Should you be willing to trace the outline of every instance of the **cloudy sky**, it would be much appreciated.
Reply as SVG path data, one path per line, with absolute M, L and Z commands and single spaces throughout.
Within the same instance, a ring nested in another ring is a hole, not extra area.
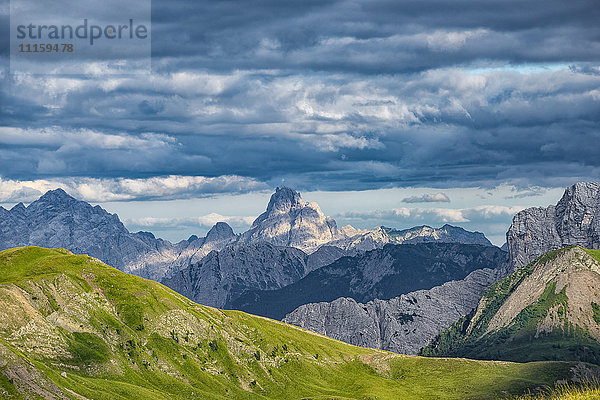
M 598 1 L 379 0 L 361 1 L 217 1 L 177 0 L 152 2 L 152 74 L 107 75 L 100 64 L 86 75 L 29 75 L 9 72 L 9 4 L 0 0 L 0 201 L 7 207 L 19 201 L 30 202 L 48 189 L 61 186 L 74 195 L 118 213 L 132 230 L 147 229 L 174 241 L 205 232 L 212 223 L 223 218 L 239 231 L 264 209 L 270 192 L 279 184 L 296 188 L 343 224 L 368 227 L 382 224 L 402 228 L 422 224 L 440 225 L 447 222 L 484 232 L 499 245 L 514 213 L 523 207 L 556 203 L 564 187 L 580 180 L 600 180 L 600 23 Z M 90 14 L 100 4 L 89 1 Z

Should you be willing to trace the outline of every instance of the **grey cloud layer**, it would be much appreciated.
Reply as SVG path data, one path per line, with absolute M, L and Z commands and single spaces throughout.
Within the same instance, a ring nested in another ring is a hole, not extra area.
M 477 61 L 541 62 L 572 61 L 597 61 L 600 11 L 593 0 L 564 2 L 559 0 L 541 2 L 529 1 L 457 1 L 425 0 L 416 2 L 391 0 L 379 1 L 260 1 L 249 3 L 180 0 L 173 2 L 153 2 L 154 12 L 158 17 L 153 26 L 155 34 L 162 39 L 155 44 L 154 51 L 157 56 L 191 54 L 197 55 L 196 62 L 218 69 L 247 69 L 279 67 L 287 69 L 391 73 L 421 70 Z
M 600 138 L 600 45 L 599 8 L 594 1 L 501 2 L 483 1 L 371 1 L 311 1 L 205 2 L 179 0 L 171 2 L 153 2 L 153 44 L 155 73 L 151 76 L 100 76 L 76 77 L 10 75 L 5 68 L 0 74 L 0 177 L 10 180 L 76 179 L 131 180 L 165 179 L 171 176 L 211 178 L 236 176 L 250 183 L 242 188 L 225 185 L 223 191 L 259 190 L 284 182 L 301 190 L 372 189 L 399 186 L 495 186 L 502 182 L 521 186 L 565 186 L 576 180 L 598 179 L 600 164 L 594 145 Z M 166 198 L 220 191 L 194 185 L 176 195 L 166 192 Z M 128 190 L 114 188 L 118 194 Z
M 31 111 L 45 109 L 32 121 L 12 121 L 28 127 L 0 127 L 0 167 L 5 177 L 22 178 L 54 176 L 129 176 L 139 178 L 159 175 L 244 176 L 264 182 L 278 182 L 283 178 L 304 188 L 339 189 L 423 184 L 448 185 L 486 184 L 498 180 L 520 184 L 546 185 L 551 177 L 555 186 L 598 175 L 600 163 L 593 147 L 581 144 L 599 140 L 600 76 L 567 69 L 525 73 L 506 71 L 467 72 L 459 69 L 442 69 L 409 76 L 305 75 L 284 75 L 247 72 L 215 74 L 204 71 L 175 72 L 146 78 L 81 79 L 53 77 L 11 79 L 7 88 L 17 103 L 29 102 Z

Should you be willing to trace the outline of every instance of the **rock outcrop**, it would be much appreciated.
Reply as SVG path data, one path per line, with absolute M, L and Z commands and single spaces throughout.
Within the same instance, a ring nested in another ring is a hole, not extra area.
M 476 307 L 481 296 L 489 286 L 497 280 L 499 270 L 481 269 L 470 273 L 464 280 L 452 281 L 428 290 L 421 290 L 402 295 L 388 300 L 373 300 L 367 303 L 360 303 L 351 298 L 339 298 L 331 302 L 310 303 L 299 307 L 287 315 L 282 321 L 358 346 L 382 349 L 403 354 L 415 354 L 441 332 L 457 320 L 470 312 Z
M 382 249 L 377 249 L 354 256 L 343 257 L 329 265 L 315 270 L 299 281 L 277 290 L 249 290 L 229 305 L 233 308 L 281 320 L 286 314 L 303 304 L 326 301 L 332 301 L 340 297 L 350 297 L 361 303 L 375 299 L 388 299 L 420 289 L 428 289 L 451 280 L 462 279 L 474 270 L 488 267 L 495 268 L 505 261 L 506 253 L 495 247 L 481 245 L 433 242 L 427 243 L 396 245 L 388 244 Z
M 516 214 L 507 233 L 507 244 L 509 256 L 509 273 L 517 268 L 526 265 L 538 256 L 548 251 L 558 249 L 570 245 L 578 245 L 585 248 L 596 249 L 600 247 L 600 184 L 595 182 L 580 182 L 567 188 L 563 196 L 557 205 L 552 205 L 545 208 L 537 207 L 526 209 Z

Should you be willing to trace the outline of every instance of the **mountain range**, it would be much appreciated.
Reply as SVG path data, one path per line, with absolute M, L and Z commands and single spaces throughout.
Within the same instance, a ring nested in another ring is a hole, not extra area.
M 600 248 L 600 228 L 598 215 L 600 211 L 600 184 L 593 182 L 581 182 L 567 188 L 558 205 L 545 208 L 531 208 L 521 211 L 515 216 L 507 234 L 508 261 L 500 268 L 477 270 L 462 281 L 450 282 L 432 289 L 410 293 L 388 300 L 376 300 L 363 304 L 348 298 L 340 298 L 333 301 L 306 303 L 287 315 L 284 321 L 357 345 L 415 354 L 459 318 L 466 317 L 478 304 L 479 300 L 489 285 L 546 252 L 570 245 L 580 245 L 594 249 Z
M 563 197 L 556 206 L 526 209 L 515 216 L 507 234 L 508 261 L 502 265 L 503 252 L 491 246 L 483 234 L 445 225 L 438 229 L 425 226 L 402 230 L 381 227 L 363 231 L 349 226 L 338 228 L 334 220 L 324 215 L 316 203 L 305 203 L 298 192 L 284 187 L 278 188 L 271 198 L 265 212 L 256 219 L 249 230 L 237 236 L 226 223 L 217 223 L 204 238 L 193 237 L 175 244 L 158 238 L 147 232 L 130 233 L 116 215 L 73 198 L 60 189 L 49 192 L 28 206 L 19 203 L 9 211 L 0 207 L 0 249 L 32 244 L 50 247 L 63 247 L 78 253 L 86 253 L 113 264 L 123 271 L 162 281 L 189 297 L 208 305 L 240 309 L 280 319 L 362 346 L 414 353 L 457 319 L 467 317 L 487 287 L 545 252 L 573 244 L 598 249 L 600 233 L 598 214 L 600 209 L 599 183 L 576 183 L 567 189 Z M 478 252 L 488 255 L 471 257 L 465 265 L 464 259 Z
M 10 210 L 0 209 L 0 243 L 4 248 L 39 243 L 53 247 L 64 246 L 119 263 L 119 269 L 162 280 L 191 299 L 220 307 L 235 308 L 274 317 L 318 333 L 237 311 L 223 311 L 199 305 L 164 286 L 119 271 L 90 256 L 76 256 L 66 249 L 14 248 L 0 252 L 0 388 L 3 397 L 82 398 L 291 398 L 327 397 L 358 398 L 497 398 L 561 380 L 597 376 L 600 371 L 586 363 L 552 363 L 552 359 L 600 363 L 600 251 L 583 247 L 599 248 L 599 183 L 579 183 L 568 188 L 557 206 L 527 209 L 516 215 L 507 234 L 507 253 L 489 243 L 482 234 L 446 225 L 440 228 L 418 227 L 402 231 L 384 227 L 367 230 L 339 227 L 313 203 L 305 203 L 298 192 L 280 187 L 248 231 L 238 235 L 225 223 L 217 223 L 204 238 L 194 238 L 174 244 L 144 232 L 130 233 L 115 215 L 75 199 L 60 190 L 51 191 L 26 207 L 20 203 Z M 387 349 L 408 354 L 526 362 L 547 359 L 545 364 L 530 363 L 520 364 L 400 356 L 364 347 Z M 363 347 L 358 348 L 324 337 L 320 333 Z
M 506 258 L 506 253 L 496 247 L 468 244 L 432 242 L 426 243 L 395 245 L 389 243 L 381 249 L 376 249 L 354 256 L 343 257 L 328 265 L 315 270 L 296 282 L 277 290 L 249 290 L 225 306 L 254 314 L 280 319 L 299 306 L 312 302 L 331 301 L 341 297 L 349 297 L 362 302 L 377 299 L 387 299 L 419 289 L 429 289 L 450 280 L 461 279 L 474 270 L 489 267 L 493 268 L 502 265 Z M 177 291 L 179 286 L 172 286 Z
M 248 231 L 237 236 L 226 222 L 219 222 L 202 239 L 194 236 L 176 243 L 157 238 L 149 232 L 130 233 L 116 214 L 110 214 L 102 208 L 74 198 L 61 189 L 49 191 L 28 206 L 20 203 L 9 210 L 0 207 L 0 249 L 31 245 L 66 248 L 78 254 L 88 254 L 110 264 L 123 271 L 159 281 L 190 265 L 198 262 L 211 251 L 220 250 L 230 245 L 266 242 L 277 246 L 292 247 L 311 253 L 323 246 L 331 245 L 345 250 L 349 254 L 380 247 L 390 242 L 401 243 L 405 241 L 442 241 L 489 244 L 485 236 L 447 225 L 439 229 L 421 227 L 400 231 L 382 227 L 371 230 L 358 230 L 348 226 L 338 230 L 333 219 L 324 215 L 316 203 L 305 203 L 298 192 L 282 186 L 272 195 L 265 212 L 256 219 Z
M 0 249 L 31 245 L 54 248 L 66 248 L 78 254 L 88 254 L 112 265 L 124 271 L 152 279 L 159 279 L 178 266 L 185 266 L 216 248 L 221 248 L 235 236 L 228 225 L 221 223 L 212 228 L 205 238 L 179 242 L 175 244 L 165 240 L 155 238 L 151 233 L 145 232 L 130 233 L 116 214 L 110 214 L 99 206 L 93 206 L 86 202 L 77 200 L 59 188 L 48 192 L 26 207 L 21 202 L 8 211 L 0 206 Z

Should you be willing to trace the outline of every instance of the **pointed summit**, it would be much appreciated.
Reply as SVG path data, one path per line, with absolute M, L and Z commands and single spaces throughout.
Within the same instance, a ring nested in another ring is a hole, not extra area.
M 227 223 L 223 222 L 217 222 L 209 231 L 206 236 L 206 242 L 214 242 L 226 240 L 233 238 L 235 234 L 233 230 Z
M 271 196 L 267 209 L 267 214 L 280 213 L 285 213 L 290 211 L 294 209 L 299 209 L 303 207 L 304 203 L 301 197 L 300 193 L 288 187 L 281 186 L 276 188 L 276 192 Z
M 266 211 L 255 220 L 249 230 L 241 235 L 239 241 L 243 243 L 250 243 L 265 242 L 280 246 L 288 246 L 295 247 L 307 252 L 312 252 L 321 245 L 338 238 L 337 226 L 334 220 L 324 215 L 317 204 L 313 202 L 305 203 L 302 199 L 300 193 L 288 187 L 278 187 L 271 197 Z
M 45 203 L 63 203 L 68 202 L 79 201 L 67 193 L 61 188 L 56 188 L 58 189 L 48 191 L 44 195 L 40 197 L 37 201 Z
M 20 214 L 24 214 L 22 213 L 26 212 L 26 208 L 24 204 L 21 202 L 18 203 L 9 210 L 13 213 Z
M 575 204 L 585 207 L 591 207 L 600 205 L 600 183 L 594 182 L 579 182 L 565 189 L 565 193 L 557 205 L 557 208 L 562 209 L 566 208 Z

